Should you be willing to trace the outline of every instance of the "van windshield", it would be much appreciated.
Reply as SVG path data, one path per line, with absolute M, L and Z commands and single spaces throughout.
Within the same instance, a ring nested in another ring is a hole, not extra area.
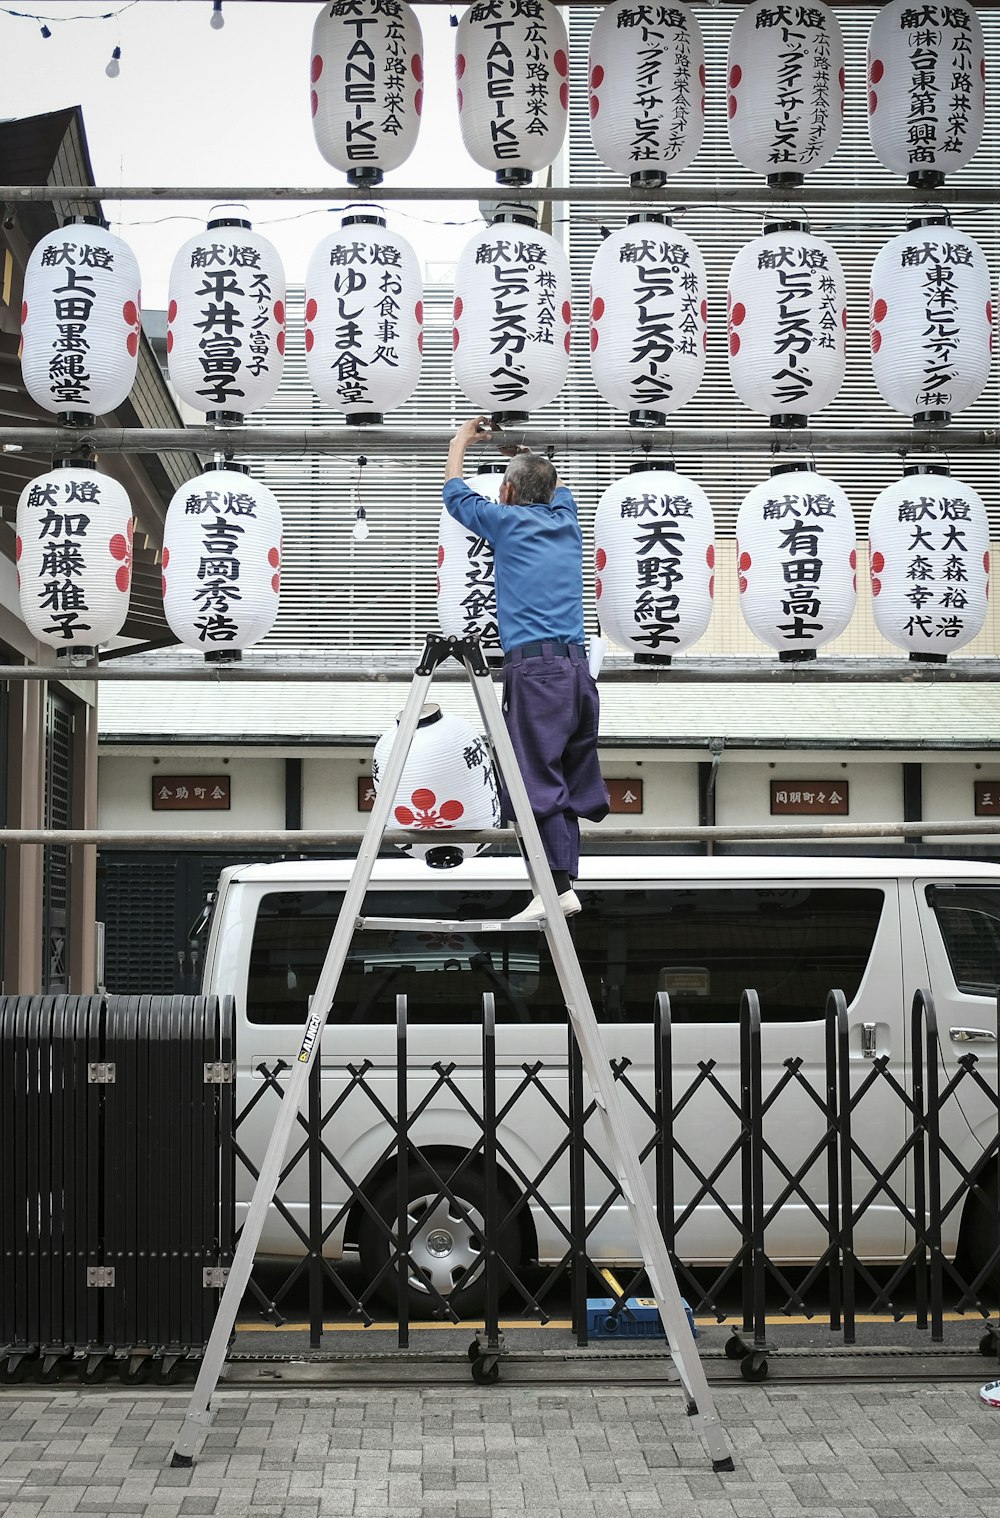
M 853 1001 L 871 956 L 884 903 L 884 891 L 878 888 L 793 886 L 578 888 L 584 911 L 569 924 L 597 1016 L 608 1023 L 649 1021 L 657 991 L 668 991 L 675 1022 L 736 1022 L 743 989 L 757 990 L 764 1020 L 804 1020 L 822 1017 L 829 990 L 841 989 Z M 510 917 L 524 904 L 524 886 L 507 891 L 370 891 L 364 907 L 369 916 L 449 919 L 447 931 L 375 929 L 354 936 L 334 1002 L 330 1024 L 392 1024 L 397 994 L 406 994 L 408 1019 L 414 1023 L 456 1023 L 480 1020 L 483 991 L 494 992 L 498 1023 L 564 1023 L 563 999 L 544 936 L 483 931 L 476 924 Z M 270 892 L 260 903 L 251 952 L 247 1013 L 252 1023 L 303 1023 L 344 896 L 337 891 Z
M 926 894 L 939 926 L 957 989 L 965 993 L 994 995 L 1000 987 L 1000 887 L 985 886 L 933 885 L 927 887 Z

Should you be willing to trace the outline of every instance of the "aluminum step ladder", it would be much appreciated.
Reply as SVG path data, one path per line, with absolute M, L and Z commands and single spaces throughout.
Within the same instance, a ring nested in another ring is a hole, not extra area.
M 363 917 L 363 903 L 414 735 L 437 667 L 455 657 L 466 669 L 499 773 L 507 786 L 530 882 L 547 913 L 542 921 L 489 923 L 489 928 L 545 933 L 583 1063 L 603 1125 L 613 1167 L 633 1223 L 653 1296 L 657 1303 L 676 1377 L 682 1385 L 692 1426 L 703 1436 L 715 1472 L 735 1469 L 730 1448 L 716 1412 L 645 1179 L 578 960 L 493 685 L 478 641 L 429 636 L 414 676 L 310 1006 L 300 1047 L 266 1152 L 196 1383 L 171 1459 L 171 1466 L 191 1467 L 195 1449 L 211 1422 L 211 1400 L 224 1369 L 227 1351 L 297 1115 L 306 1101 L 308 1080 L 355 930 L 385 926 L 388 919 Z M 417 931 L 457 926 L 415 919 L 392 919 L 394 928 Z

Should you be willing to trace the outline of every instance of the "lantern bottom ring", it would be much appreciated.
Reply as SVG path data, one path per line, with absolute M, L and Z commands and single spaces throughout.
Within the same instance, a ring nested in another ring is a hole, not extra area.
M 239 662 L 243 659 L 241 650 L 230 648 L 222 648 L 205 651 L 204 656 L 205 663 L 219 663 Z
M 943 664 L 947 661 L 947 655 L 942 653 L 927 651 L 911 651 L 908 658 L 911 662 Z
M 59 425 L 69 428 L 87 428 L 95 426 L 96 417 L 92 414 L 80 411 L 66 411 L 57 413 L 56 419 Z
M 656 654 L 648 652 L 637 652 L 632 655 L 634 664 L 642 666 L 671 666 L 673 656 L 668 654 Z
M 521 426 L 527 424 L 530 413 L 517 411 L 494 411 L 491 416 L 491 421 L 494 427 L 499 428 L 510 426 Z
M 235 411 L 219 410 L 206 412 L 206 421 L 218 427 L 239 427 L 243 425 L 244 415 Z
M 815 649 L 787 649 L 785 650 L 779 650 L 778 657 L 780 662 L 786 663 L 807 661 L 816 659 L 817 653 Z
M 512 166 L 498 170 L 495 177 L 498 184 L 508 186 L 514 186 L 530 184 L 533 178 L 532 170 Z
M 791 413 L 780 413 L 769 416 L 769 425 L 773 428 L 796 429 L 804 429 L 808 423 L 808 418 L 807 414 Z
M 666 425 L 666 414 L 655 410 L 642 408 L 629 412 L 629 427 L 662 427 Z
M 667 182 L 667 175 L 664 171 L 648 169 L 634 172 L 630 175 L 630 187 L 635 188 L 662 188 Z
M 801 172 L 789 171 L 781 171 L 766 176 L 768 186 L 772 188 L 791 188 L 800 187 L 804 182 L 804 176 Z
M 383 174 L 381 169 L 375 166 L 367 165 L 350 169 L 346 175 L 348 182 L 353 185 L 362 185 L 371 186 L 380 184 L 383 179 Z
M 952 414 L 948 411 L 941 411 L 931 411 L 913 414 L 912 421 L 914 426 L 949 426 Z
M 939 188 L 945 184 L 945 175 L 943 171 L 930 169 L 918 169 L 910 172 L 907 176 L 907 184 L 912 187 L 924 189 Z
M 351 426 L 360 426 L 381 425 L 383 421 L 383 414 L 375 412 L 352 412 L 344 414 L 346 423 Z

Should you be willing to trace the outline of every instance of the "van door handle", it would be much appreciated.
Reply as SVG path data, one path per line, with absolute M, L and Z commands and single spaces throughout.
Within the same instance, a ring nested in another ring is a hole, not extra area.
M 876 1041 L 876 1032 L 877 1024 L 873 1022 L 864 1022 L 861 1026 L 861 1053 L 863 1058 L 874 1060 L 877 1052 Z
M 997 1034 L 987 1029 L 967 1027 L 951 1027 L 949 1031 L 951 1040 L 961 1042 L 974 1042 L 997 1043 Z

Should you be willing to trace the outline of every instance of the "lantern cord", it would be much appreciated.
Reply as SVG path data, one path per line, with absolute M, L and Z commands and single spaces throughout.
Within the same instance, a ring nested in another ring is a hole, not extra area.
M 354 483 L 355 519 L 352 529 L 352 535 L 356 541 L 364 541 L 369 536 L 369 529 L 366 510 L 362 500 L 361 489 L 362 471 L 369 461 L 363 455 L 357 457 L 357 472 Z
M 26 19 L 40 25 L 43 38 L 51 37 L 50 27 L 78 21 L 103 21 L 116 19 L 139 3 L 139 0 L 126 0 L 121 5 L 110 11 L 82 13 L 65 16 L 45 15 L 16 9 L 6 6 L 0 6 L 0 13 L 16 19 Z

